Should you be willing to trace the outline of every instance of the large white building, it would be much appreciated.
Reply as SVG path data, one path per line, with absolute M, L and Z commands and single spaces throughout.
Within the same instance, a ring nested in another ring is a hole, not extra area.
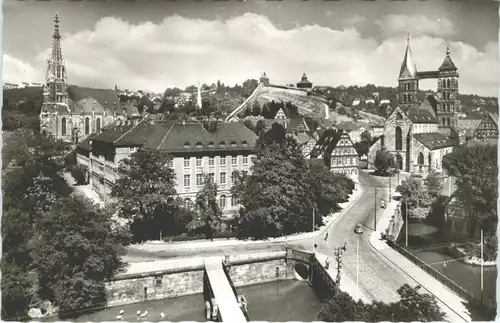
M 217 185 L 218 189 L 217 199 L 224 214 L 229 216 L 237 211 L 239 207 L 238 198 L 230 192 L 236 178 L 236 171 L 243 175 L 249 173 L 252 165 L 252 159 L 255 155 L 255 148 L 257 137 L 254 133 L 242 124 L 238 123 L 211 122 L 204 124 L 198 122 L 188 121 L 181 122 L 173 121 L 164 121 L 158 122 L 153 125 L 144 119 L 140 121 L 119 121 L 107 127 L 103 128 L 101 133 L 92 135 L 78 146 L 77 161 L 89 167 L 91 186 L 105 202 L 109 197 L 113 186 L 118 177 L 117 170 L 120 161 L 129 157 L 139 149 L 161 151 L 173 157 L 168 166 L 174 169 L 175 177 L 175 186 L 177 193 L 184 201 L 184 206 L 191 209 L 198 194 L 202 188 L 205 175 L 211 176 Z

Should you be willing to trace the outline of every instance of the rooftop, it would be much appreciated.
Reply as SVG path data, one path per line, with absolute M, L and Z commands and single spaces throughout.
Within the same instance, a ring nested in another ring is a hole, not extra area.
M 434 150 L 447 147 L 451 147 L 455 145 L 450 141 L 447 136 L 437 132 L 433 132 L 431 133 L 422 133 L 414 134 L 413 137 L 423 144 L 426 147 L 431 150 Z
M 176 152 L 219 151 L 248 150 L 253 150 L 258 138 L 253 132 L 241 123 L 231 123 L 217 122 L 215 131 L 208 131 L 200 122 L 187 121 L 183 122 L 165 121 L 167 122 L 157 122 L 151 135 L 144 146 L 145 149 L 157 150 L 174 153 Z
M 95 141 L 113 144 L 115 146 L 142 146 L 147 140 L 153 131 L 154 126 L 144 119 L 140 122 L 126 121 L 118 121 L 104 128 L 102 132 L 94 137 L 92 141 Z

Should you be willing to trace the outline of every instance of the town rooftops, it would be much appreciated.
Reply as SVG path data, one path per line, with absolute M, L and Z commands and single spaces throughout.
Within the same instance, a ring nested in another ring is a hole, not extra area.
M 139 122 L 129 121 L 121 121 L 119 120 L 114 123 L 103 128 L 101 133 L 96 136 L 92 139 L 93 141 L 107 143 L 116 146 L 129 146 L 133 147 L 142 146 L 147 141 L 148 137 L 152 134 L 154 126 L 144 119 Z
M 407 110 L 406 113 L 408 117 L 412 123 L 433 124 L 437 124 L 438 122 L 433 112 L 433 107 L 431 102 L 427 99 L 422 102 L 422 104 L 418 107 L 413 107 Z
M 480 123 L 481 123 L 482 119 L 460 119 L 458 120 L 457 121 L 456 128 L 463 134 L 468 135 L 472 135 L 472 133 L 476 130 Z
M 144 149 L 155 150 L 172 153 L 219 151 L 229 151 L 254 150 L 258 137 L 252 131 L 242 124 L 236 122 L 232 123 L 218 122 L 212 131 L 207 130 L 206 126 L 198 122 L 190 121 L 179 122 L 173 121 L 166 121 L 156 123 L 153 132 L 143 147 Z
M 431 132 L 433 133 L 422 133 L 414 134 L 413 137 L 420 142 L 427 148 L 431 150 L 434 150 L 454 146 L 454 143 L 448 139 L 448 137 L 440 133 L 436 132 Z
M 340 139 L 344 136 L 349 137 L 347 133 L 342 129 L 326 129 L 320 136 L 316 144 L 311 153 L 311 158 L 316 158 L 322 155 L 326 157 L 330 156 L 337 145 Z

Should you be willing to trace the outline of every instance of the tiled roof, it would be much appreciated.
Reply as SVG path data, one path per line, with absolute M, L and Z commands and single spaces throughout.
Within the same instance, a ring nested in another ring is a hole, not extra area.
M 449 55 L 447 55 L 444 60 L 440 67 L 439 66 L 439 71 L 456 71 L 457 69 L 457 68 Z
M 152 132 L 153 126 L 143 119 L 141 122 L 135 123 L 131 121 L 118 121 L 104 128 L 102 132 L 93 138 L 93 141 L 108 143 L 110 143 L 116 146 L 142 146 L 146 141 Z
M 137 114 L 138 112 L 131 102 L 120 102 L 118 95 L 118 91 L 109 89 L 97 89 L 75 86 L 68 86 L 68 95 L 70 99 L 70 105 L 72 113 L 81 114 L 79 113 L 90 114 L 93 110 L 97 114 L 101 114 L 104 110 L 108 115 L 112 115 L 115 110 L 117 114 L 123 114 L 123 109 L 125 108 L 127 115 Z M 116 101 L 116 106 L 113 105 Z
M 417 107 L 413 107 L 409 109 L 406 113 L 412 123 L 424 123 L 433 124 L 438 123 L 438 121 L 435 116 L 432 110 L 432 106 L 429 100 L 425 99 L 422 103 L 417 109 Z
M 413 137 L 423 144 L 426 147 L 431 150 L 454 146 L 453 145 L 453 144 L 448 138 L 448 137 L 442 134 L 437 132 L 432 132 L 434 133 L 422 133 L 414 134 Z
M 482 120 L 480 119 L 458 119 L 457 122 L 456 126 L 459 131 L 465 134 L 468 134 L 472 132 L 478 127 Z
M 180 122 L 167 121 L 157 123 L 153 132 L 144 146 L 145 149 L 158 150 L 168 152 L 185 152 L 210 151 L 254 150 L 258 137 L 253 132 L 241 123 L 230 123 L 218 122 L 216 130 L 212 132 L 207 130 L 201 123 L 192 121 Z
M 498 119 L 499 117 L 497 113 L 493 113 L 489 112 L 489 116 L 490 116 L 497 127 L 498 127 Z
M 97 133 L 92 133 L 84 140 L 79 143 L 78 142 L 77 148 L 88 151 L 90 151 L 91 147 L 90 144 L 90 140 L 97 136 Z
M 415 64 L 412 58 L 412 55 L 411 50 L 409 44 L 408 44 L 406 48 L 404 58 L 401 67 L 400 71 L 399 78 L 407 78 L 407 77 L 411 78 L 415 78 L 417 73 Z

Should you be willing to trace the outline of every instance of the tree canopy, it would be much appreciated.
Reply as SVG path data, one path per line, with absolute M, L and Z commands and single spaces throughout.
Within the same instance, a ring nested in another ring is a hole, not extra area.
M 389 170 L 394 167 L 395 167 L 395 162 L 394 158 L 390 153 L 385 147 L 381 147 L 383 148 L 379 150 L 376 153 L 375 160 L 374 164 L 375 162 L 376 173 L 381 176 L 386 176 L 389 174 Z
M 484 225 L 487 233 L 494 236 L 497 220 L 498 176 L 497 153 L 497 145 L 470 145 L 461 147 L 450 154 L 446 155 L 443 160 L 443 167 L 447 170 L 448 174 L 455 177 L 457 189 L 456 196 L 461 204 L 462 203 L 470 224 L 470 233 L 471 237 L 475 234 L 478 225 Z
M 401 298 L 399 301 L 388 303 L 379 302 L 365 303 L 361 301 L 356 301 L 348 294 L 342 291 L 336 291 L 335 295 L 330 299 L 323 303 L 317 317 L 318 320 L 330 322 L 355 321 L 377 322 L 382 321 L 389 321 L 404 322 L 419 321 L 423 322 L 442 321 L 445 317 L 438 304 L 434 296 L 418 292 L 421 286 L 413 287 L 406 284 L 397 289 Z

